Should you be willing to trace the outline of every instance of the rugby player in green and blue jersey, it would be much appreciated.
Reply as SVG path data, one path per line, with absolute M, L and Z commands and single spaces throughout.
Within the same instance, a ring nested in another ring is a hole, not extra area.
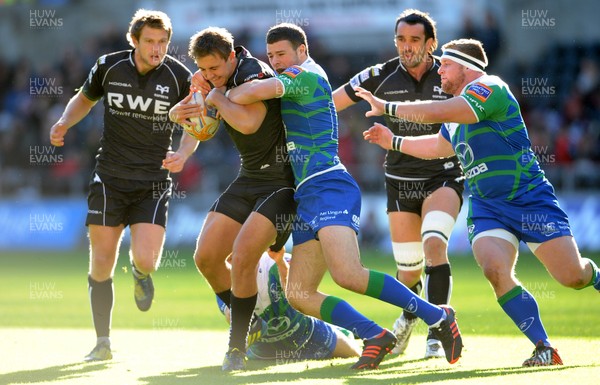
M 357 94 L 369 102 L 372 109 L 366 115 L 418 116 L 424 120 L 420 123 L 446 122 L 438 134 L 418 137 L 397 137 L 385 126 L 376 124 L 364 133 L 365 139 L 382 147 L 426 159 L 444 157 L 456 153 L 465 172 L 469 196 L 468 232 L 474 255 L 484 274 L 492 286 L 501 307 L 519 328 L 536 346 L 532 356 L 523 362 L 523 366 L 562 365 L 562 360 L 551 344 L 540 317 L 538 306 L 534 298 L 516 278 L 514 270 L 520 241 L 524 242 L 558 282 L 568 287 L 579 289 L 591 286 L 600 291 L 600 273 L 593 260 L 581 257 L 571 232 L 567 216 L 559 206 L 553 187 L 546 178 L 532 149 L 518 103 L 506 83 L 498 77 L 486 74 L 487 58 L 481 42 L 469 38 L 449 42 L 442 47 L 440 74 L 443 91 L 456 97 L 445 101 L 390 103 L 375 97 L 365 89 L 358 89 Z
M 462 349 L 462 339 L 451 307 L 430 304 L 391 276 L 364 268 L 360 262 L 357 238 L 361 200 L 359 188 L 338 157 L 338 122 L 330 85 L 324 70 L 309 57 L 305 32 L 294 24 L 278 24 L 267 32 L 267 52 L 271 66 L 279 73 L 278 77 L 240 85 L 227 93 L 233 103 L 247 104 L 276 97 L 281 98 L 282 117 L 286 130 L 287 153 L 293 170 L 296 184 L 297 219 L 292 228 L 294 244 L 286 292 L 289 302 L 298 310 L 351 331 L 365 340 L 363 354 L 352 369 L 375 369 L 397 341 L 394 335 L 356 311 L 344 300 L 318 292 L 318 287 L 324 274 L 328 270 L 337 284 L 349 290 L 370 296 L 395 305 L 414 313 L 425 321 L 444 346 L 447 360 L 451 363 L 458 362 Z M 211 90 L 214 98 L 223 97 L 220 89 Z
M 345 358 L 359 356 L 359 351 L 350 332 L 315 318 L 300 313 L 289 304 L 284 292 L 291 256 L 282 249 L 277 252 L 268 249 L 261 257 L 258 264 L 258 270 L 256 278 L 258 290 L 256 306 L 254 311 L 264 322 L 263 330 L 259 338 L 255 340 L 248 340 L 247 354 L 250 359 L 265 360 L 274 360 L 278 363 L 285 363 L 293 361 L 323 359 L 338 357 Z M 230 313 L 229 308 L 217 295 L 217 302 L 221 311 L 230 323 Z

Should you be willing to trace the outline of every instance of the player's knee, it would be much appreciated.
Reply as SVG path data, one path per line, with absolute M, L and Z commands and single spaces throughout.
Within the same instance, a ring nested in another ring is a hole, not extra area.
M 421 231 L 424 252 L 426 257 L 434 259 L 434 263 L 439 264 L 447 260 L 446 253 L 448 240 L 449 240 L 455 221 L 454 217 L 443 211 L 435 210 L 427 213 L 424 217 L 422 222 Z
M 206 276 L 210 276 L 212 271 L 215 270 L 217 262 L 215 256 L 210 254 L 211 253 L 196 252 L 194 256 L 194 260 L 197 268 L 202 275 Z
M 94 254 L 92 257 L 92 266 L 95 268 L 103 270 L 110 269 L 112 269 L 112 266 L 116 258 L 107 254 Z
M 357 275 L 343 273 L 342 271 L 338 273 L 332 274 L 332 278 L 336 284 L 343 288 L 354 292 L 361 293 L 364 291 L 364 286 L 367 286 L 360 280 L 362 279 L 357 279 Z
M 424 256 L 422 242 L 393 242 L 392 245 L 394 258 L 396 263 L 398 272 L 397 277 L 400 281 L 406 285 L 411 286 L 415 284 L 419 281 L 424 265 Z
M 232 279 L 238 279 L 242 280 L 248 277 L 252 277 L 256 276 L 256 272 L 258 261 L 255 256 L 233 252 L 231 260 L 231 269 Z
M 411 287 L 418 283 L 421 279 L 421 275 L 422 271 L 420 270 L 412 270 L 408 271 L 404 270 L 398 270 L 396 274 L 396 278 L 401 282 L 406 285 L 406 286 Z
M 555 279 L 562 285 L 569 288 L 578 289 L 584 287 L 589 281 L 589 276 L 586 281 L 584 272 L 583 268 L 578 270 L 570 270 L 557 275 L 555 275 Z
M 447 250 L 447 243 L 439 238 L 435 237 L 429 237 L 423 241 L 423 249 L 426 261 L 426 265 L 438 265 L 448 263 Z
M 480 266 L 485 277 L 489 282 L 493 288 L 498 288 L 506 285 L 507 281 L 511 280 L 511 275 L 510 271 L 506 272 L 500 267 L 493 263 L 489 263 Z
M 143 258 L 141 258 L 137 257 L 139 258 L 134 258 L 135 264 L 135 266 L 139 272 L 146 274 L 149 274 L 155 271 L 157 262 L 160 258 L 149 257 Z

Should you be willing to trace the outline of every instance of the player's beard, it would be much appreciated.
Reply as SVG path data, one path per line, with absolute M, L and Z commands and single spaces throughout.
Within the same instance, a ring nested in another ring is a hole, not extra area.
M 424 62 L 428 60 L 429 56 L 420 49 L 416 51 L 405 51 L 401 56 L 402 63 L 405 68 L 411 68 L 409 69 L 415 68 L 419 66 Z M 410 57 L 407 57 L 407 54 L 410 54 Z
M 465 79 L 465 75 L 463 71 L 461 71 L 457 74 L 456 78 L 452 81 L 446 78 L 446 80 L 442 82 L 442 88 L 443 92 L 448 94 L 455 95 L 460 91 L 459 87 L 464 84 Z

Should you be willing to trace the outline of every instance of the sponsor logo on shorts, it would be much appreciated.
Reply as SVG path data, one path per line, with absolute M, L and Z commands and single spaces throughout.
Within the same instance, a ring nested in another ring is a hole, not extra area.
M 320 215 L 320 221 L 325 221 L 332 220 L 338 218 L 338 216 L 343 215 L 348 215 L 349 213 L 347 209 L 343 209 L 345 210 L 328 210 L 320 212 L 319 217 Z M 354 217 L 353 220 L 354 222 Z

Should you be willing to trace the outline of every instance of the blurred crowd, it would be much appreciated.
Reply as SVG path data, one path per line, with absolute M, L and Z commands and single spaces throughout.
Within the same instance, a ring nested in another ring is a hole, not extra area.
M 0 58 L 0 196 L 83 196 L 87 190 L 87 184 L 102 131 L 103 109 L 100 102 L 85 119 L 68 132 L 64 148 L 56 149 L 49 145 L 48 130 L 59 117 L 68 101 L 82 84 L 97 57 L 101 54 L 129 48 L 124 38 L 124 31 L 109 29 L 106 33 L 75 47 L 62 48 L 62 59 L 55 63 L 48 63 L 37 71 L 28 59 L 9 62 Z M 484 26 L 478 26 L 465 19 L 462 37 L 474 37 L 483 41 L 491 61 L 490 73 L 497 73 L 510 83 L 511 89 L 521 104 L 534 149 L 550 179 L 558 189 L 600 188 L 600 174 L 596 171 L 600 157 L 600 45 L 553 47 L 553 51 L 541 56 L 539 62 L 525 66 L 497 67 L 495 58 L 502 54 L 501 36 L 493 17 L 489 15 Z M 225 132 L 221 132 L 212 140 L 201 144 L 182 172 L 174 177 L 176 189 L 188 195 L 199 193 L 215 194 L 223 190 L 236 175 L 239 165 L 237 153 Z M 367 144 L 362 139 L 362 131 L 372 124 L 364 117 L 365 104 L 340 113 L 340 156 L 365 192 L 384 192 L 382 169 L 384 153 L 379 147 Z M 308 33 L 311 54 L 327 71 L 334 89 L 343 84 L 365 67 L 388 60 L 396 55 L 393 45 L 375 53 L 345 55 L 333 54 Z M 246 45 L 264 61 L 264 45 L 256 51 L 249 35 L 240 32 L 235 43 Z M 179 53 L 187 52 L 187 42 L 179 42 Z M 188 57 L 185 63 L 192 71 L 196 70 Z M 174 148 L 178 142 L 178 131 L 174 140 Z

